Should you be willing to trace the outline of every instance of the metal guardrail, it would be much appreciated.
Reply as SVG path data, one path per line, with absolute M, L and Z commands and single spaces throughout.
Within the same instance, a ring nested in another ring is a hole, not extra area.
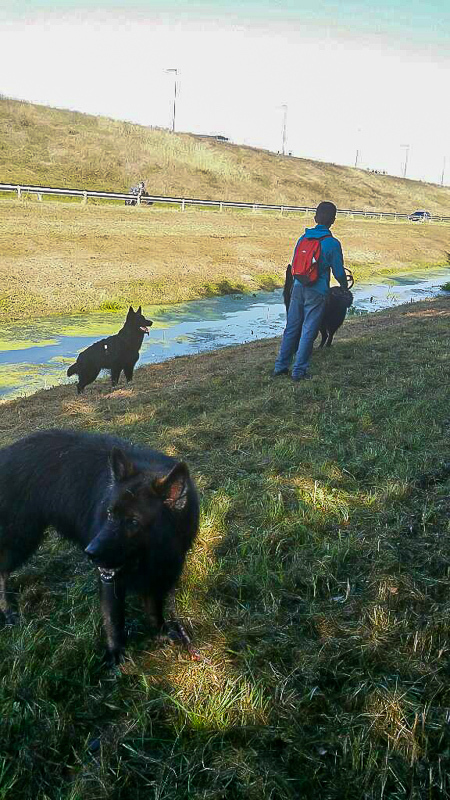
M 143 199 L 134 194 L 115 192 L 105 192 L 74 189 L 64 189 L 53 187 L 48 187 L 0 183 L 0 192 L 16 192 L 19 200 L 23 194 L 36 194 L 41 201 L 43 195 L 55 195 L 71 197 L 80 197 L 85 204 L 89 198 L 93 198 L 125 200 L 135 200 L 137 205 L 149 203 L 175 204 L 181 206 L 181 210 L 185 210 L 186 206 L 193 206 L 214 207 L 220 210 L 224 208 L 244 208 L 252 210 L 273 210 L 278 211 L 282 214 L 286 212 L 315 212 L 316 207 L 267 204 L 229 201 L 219 201 L 194 198 L 169 197 L 152 195 L 146 195 Z M 342 215 L 370 218 L 408 219 L 409 214 L 398 212 L 369 211 L 350 209 L 338 209 L 337 214 Z M 450 216 L 432 215 L 430 221 L 441 222 L 450 222 Z

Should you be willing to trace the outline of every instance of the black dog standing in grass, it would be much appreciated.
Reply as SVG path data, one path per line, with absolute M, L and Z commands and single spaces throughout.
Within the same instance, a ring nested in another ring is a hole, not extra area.
M 328 293 L 322 318 L 319 329 L 322 337 L 319 347 L 325 346 L 330 347 L 335 333 L 344 322 L 348 308 L 353 304 L 353 295 L 350 290 L 354 284 L 354 279 L 352 273 L 346 268 L 344 268 L 347 276 L 348 288 L 344 289 L 338 286 L 331 287 Z M 291 264 L 289 264 L 286 270 L 285 281 L 283 292 L 283 298 L 287 314 L 289 307 L 290 299 L 293 283 L 293 278 L 291 270 Z
M 174 619 L 168 629 L 163 614 L 165 601 L 182 572 L 186 555 L 197 534 L 199 515 L 198 495 L 186 464 L 151 449 L 134 446 L 116 437 L 59 430 L 49 430 L 34 434 L 0 450 L 0 608 L 9 623 L 14 623 L 16 614 L 8 596 L 7 579 L 10 573 L 22 565 L 38 547 L 47 528 L 52 525 L 61 536 L 80 545 L 96 566 L 99 572 L 101 609 L 106 633 L 108 664 L 118 664 L 125 642 L 125 596 L 128 591 L 142 596 L 146 611 L 158 631 L 171 633 L 182 641 L 195 658 L 196 654 L 182 625 Z
M 149 334 L 148 328 L 154 323 L 143 316 L 141 306 L 135 312 L 130 305 L 124 326 L 118 333 L 93 344 L 79 354 L 75 363 L 68 368 L 67 373 L 68 377 L 77 374 L 78 378 L 77 391 L 81 394 L 85 387 L 96 379 L 102 369 L 110 370 L 112 386 L 116 386 L 123 370 L 128 383 L 132 380 L 134 367 L 139 357 L 139 352 L 145 334 Z

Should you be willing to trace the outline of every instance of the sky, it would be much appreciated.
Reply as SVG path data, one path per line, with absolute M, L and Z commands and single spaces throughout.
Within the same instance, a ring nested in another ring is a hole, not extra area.
M 167 0 L 0 0 L 0 94 L 28 101 L 167 128 L 172 126 L 174 74 L 165 71 L 177 68 L 176 130 L 225 135 L 235 142 L 281 152 L 283 122 L 286 111 L 286 150 L 300 157 L 387 171 L 396 175 L 403 174 L 407 154 L 407 177 L 440 183 L 444 167 L 444 183 L 450 186 L 450 119 L 448 93 L 450 74 L 450 2 L 443 0 L 377 0 L 376 5 L 360 0 Z

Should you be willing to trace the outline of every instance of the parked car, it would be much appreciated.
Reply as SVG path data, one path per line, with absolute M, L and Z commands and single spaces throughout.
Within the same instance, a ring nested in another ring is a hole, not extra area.
M 421 210 L 417 210 L 412 214 L 408 216 L 408 220 L 411 221 L 430 221 L 431 217 L 431 213 L 427 211 Z

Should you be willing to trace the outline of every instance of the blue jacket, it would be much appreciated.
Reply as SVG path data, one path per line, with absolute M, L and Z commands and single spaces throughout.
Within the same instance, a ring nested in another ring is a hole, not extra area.
M 327 295 L 330 284 L 330 268 L 335 278 L 343 288 L 347 288 L 347 278 L 344 270 L 342 249 L 339 241 L 330 235 L 330 230 L 326 227 L 322 225 L 317 225 L 313 228 L 306 228 L 305 233 L 298 241 L 296 247 L 303 238 L 307 238 L 324 239 L 321 243 L 321 256 L 319 266 L 319 276 L 316 282 L 311 285 L 314 290 Z

